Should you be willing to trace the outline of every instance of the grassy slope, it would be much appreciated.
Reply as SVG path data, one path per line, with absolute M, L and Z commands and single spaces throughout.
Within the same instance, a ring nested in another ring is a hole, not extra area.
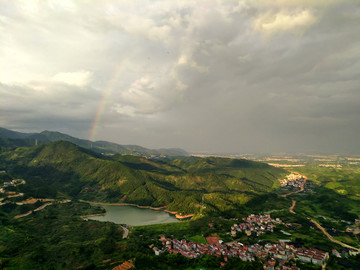
M 298 167 L 297 171 L 306 175 L 313 181 L 322 185 L 326 188 L 333 190 L 339 194 L 346 195 L 351 198 L 356 200 L 360 200 L 360 168 L 330 168 L 314 166 Z

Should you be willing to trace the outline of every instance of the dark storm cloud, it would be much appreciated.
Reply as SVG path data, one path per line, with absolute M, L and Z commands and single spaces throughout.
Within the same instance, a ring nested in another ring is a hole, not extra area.
M 182 147 L 188 150 L 218 152 L 299 151 L 352 151 L 360 148 L 358 137 L 360 122 L 360 75 L 360 8 L 355 1 L 239 1 L 199 1 L 195 4 L 190 1 L 158 1 L 144 2 L 122 1 L 83 2 L 70 1 L 3 1 L 0 24 L 4 37 L 0 43 L 2 62 L 0 78 L 1 112 L 0 125 L 7 127 L 30 130 L 55 129 L 86 138 L 102 99 L 108 93 L 96 138 L 151 147 Z

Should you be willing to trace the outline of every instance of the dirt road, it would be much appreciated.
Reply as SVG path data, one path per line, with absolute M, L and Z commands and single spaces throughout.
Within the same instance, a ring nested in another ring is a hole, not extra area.
M 123 236 L 123 238 L 127 238 L 129 233 L 129 231 L 126 227 L 122 226 L 121 226 L 124 231 Z
M 360 252 L 360 249 L 355 247 L 353 247 L 344 243 L 341 242 L 335 239 L 329 234 L 328 233 L 319 223 L 309 218 L 310 221 L 319 229 L 329 238 L 329 240 L 342 246 L 348 248 L 355 250 L 359 252 Z
M 296 201 L 294 200 L 292 200 L 292 204 L 290 208 L 289 209 L 290 213 L 295 214 L 297 213 L 293 210 L 296 204 Z

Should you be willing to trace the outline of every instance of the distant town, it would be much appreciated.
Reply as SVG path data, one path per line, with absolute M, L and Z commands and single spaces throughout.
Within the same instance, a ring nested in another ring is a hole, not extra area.
M 275 167 L 290 168 L 303 167 L 309 165 L 315 165 L 320 167 L 333 168 L 351 167 L 355 167 L 360 165 L 360 155 L 336 154 L 312 154 L 298 153 L 294 154 L 284 153 L 270 153 L 268 154 L 194 154 L 194 156 L 202 157 L 213 156 L 232 158 L 243 158 L 245 159 L 263 162 Z

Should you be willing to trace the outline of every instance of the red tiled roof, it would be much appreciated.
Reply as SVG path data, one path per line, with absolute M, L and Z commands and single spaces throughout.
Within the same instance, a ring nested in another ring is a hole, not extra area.
M 132 269 L 134 266 L 132 262 L 132 260 L 128 260 L 130 261 L 127 261 L 120 265 L 113 268 L 112 270 L 125 270 Z
M 206 237 L 207 242 L 210 244 L 217 244 L 220 239 L 219 237 L 212 237 L 208 236 L 210 237 Z

